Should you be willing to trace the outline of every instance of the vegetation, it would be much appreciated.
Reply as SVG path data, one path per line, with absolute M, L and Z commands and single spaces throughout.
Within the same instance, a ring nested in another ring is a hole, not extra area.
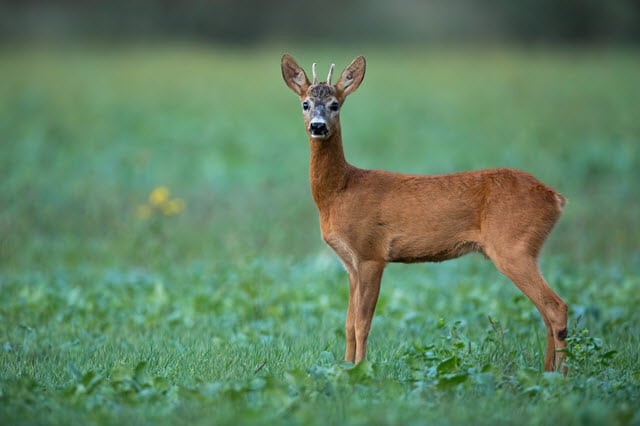
M 306 66 L 317 60 L 321 69 L 336 60 L 340 69 L 358 53 L 366 54 L 369 67 L 362 88 L 344 105 L 342 121 L 347 159 L 358 166 L 421 173 L 437 173 L 502 166 L 526 169 L 567 196 L 569 203 L 543 254 L 542 267 L 549 282 L 570 305 L 568 376 L 542 372 L 545 332 L 534 306 L 479 255 L 435 265 L 391 265 L 386 271 L 369 345 L 368 361 L 355 367 L 342 362 L 347 279 L 337 259 L 321 242 L 307 179 L 308 150 L 296 99 L 283 84 L 279 68 L 280 51 L 269 49 L 243 52 L 178 46 L 157 48 L 51 49 L 1 50 L 0 59 L 0 289 L 0 423 L 5 424 L 465 424 L 640 424 L 640 318 L 639 183 L 640 179 L 640 56 L 632 51 L 501 50 L 476 52 L 467 51 L 311 49 L 295 56 Z

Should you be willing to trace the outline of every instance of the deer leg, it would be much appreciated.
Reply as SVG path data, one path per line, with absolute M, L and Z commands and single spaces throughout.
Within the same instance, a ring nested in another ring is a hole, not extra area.
M 540 272 L 535 258 L 529 255 L 517 257 L 512 254 L 508 257 L 490 256 L 497 268 L 504 274 L 513 281 L 516 286 L 531 300 L 540 313 L 547 329 L 547 344 L 544 365 L 545 371 L 562 370 L 564 354 L 558 351 L 566 348 L 567 326 L 567 305 L 549 286 Z
M 366 346 L 371 324 L 378 298 L 382 274 L 385 266 L 384 262 L 369 261 L 358 264 L 358 275 L 356 291 L 357 295 L 355 308 L 355 312 L 356 364 L 364 359 L 366 355 Z
M 349 299 L 346 317 L 345 332 L 346 330 L 346 342 L 345 361 L 355 363 L 356 347 L 355 317 L 357 302 L 357 278 L 355 272 L 349 271 Z
M 552 325 L 549 321 L 547 317 L 542 317 L 544 323 L 546 328 L 546 350 L 545 354 L 544 367 L 545 371 L 553 371 L 554 369 L 559 371 L 561 368 L 562 360 L 560 359 L 563 354 L 561 353 L 556 353 L 555 349 L 560 349 L 564 348 L 565 342 L 563 341 L 558 344 L 557 345 L 554 338 L 553 329 L 554 329 Z M 539 308 L 538 307 L 538 311 L 541 312 Z

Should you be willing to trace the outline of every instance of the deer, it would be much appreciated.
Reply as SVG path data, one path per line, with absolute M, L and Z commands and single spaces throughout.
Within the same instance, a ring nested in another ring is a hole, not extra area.
M 478 251 L 487 258 L 527 296 L 537 309 L 546 327 L 545 371 L 564 371 L 564 352 L 567 335 L 567 305 L 550 287 L 540 272 L 538 258 L 542 246 L 561 214 L 566 202 L 566 198 L 525 171 L 507 168 L 499 168 L 438 175 L 403 174 L 380 170 L 366 170 L 351 165 L 345 158 L 341 135 L 340 112 L 346 98 L 358 89 L 365 75 L 366 62 L 363 56 L 356 57 L 344 70 L 335 84 L 331 82 L 335 64 L 331 65 L 326 82 L 318 82 L 315 62 L 312 67 L 312 81 L 289 53 L 281 56 L 281 72 L 286 85 L 299 97 L 310 149 L 309 176 L 311 193 L 318 210 L 322 238 L 340 259 L 348 275 L 349 294 L 345 325 L 346 347 L 344 361 L 357 364 L 366 358 L 367 343 L 378 298 L 384 269 L 388 263 L 440 262 Z

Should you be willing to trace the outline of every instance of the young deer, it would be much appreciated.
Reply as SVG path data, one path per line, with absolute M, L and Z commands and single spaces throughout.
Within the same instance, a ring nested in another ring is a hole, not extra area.
M 567 331 L 567 305 L 548 285 L 538 269 L 537 258 L 544 241 L 559 217 L 565 202 L 564 197 L 525 172 L 511 169 L 494 169 L 433 176 L 403 174 L 356 168 L 346 161 L 343 151 L 339 113 L 346 97 L 359 88 L 365 73 L 365 58 L 359 56 L 344 70 L 335 85 L 330 84 L 334 65 L 330 69 L 326 83 L 318 82 L 314 63 L 312 82 L 292 57 L 286 54 L 281 59 L 282 74 L 287 85 L 300 97 L 305 125 L 310 145 L 310 181 L 311 191 L 319 212 L 322 237 L 341 259 L 348 273 L 350 290 L 346 321 L 346 361 L 358 363 L 365 358 L 367 341 L 378 296 L 384 268 L 388 262 L 437 262 L 455 258 L 471 252 L 481 252 L 530 299 L 539 311 L 547 328 L 547 344 L 544 365 L 545 370 L 561 369 Z

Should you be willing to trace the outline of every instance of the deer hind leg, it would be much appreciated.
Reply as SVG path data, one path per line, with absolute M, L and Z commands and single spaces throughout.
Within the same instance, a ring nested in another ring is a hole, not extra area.
M 547 330 L 547 344 L 544 365 L 546 371 L 560 370 L 564 371 L 563 366 L 564 353 L 558 351 L 566 348 L 567 326 L 567 305 L 549 286 L 539 271 L 536 258 L 526 252 L 519 255 L 517 250 L 513 250 L 507 256 L 496 253 L 487 253 L 498 269 L 502 273 L 512 280 L 517 287 L 531 300 L 540 313 Z
M 347 315 L 347 327 L 349 327 L 349 322 L 352 321 L 352 327 L 355 337 L 355 362 L 358 363 L 365 359 L 367 342 L 368 337 L 379 294 L 380 284 L 385 264 L 382 262 L 369 261 L 360 263 L 357 267 L 355 286 L 351 284 L 351 290 L 349 307 Z M 347 352 L 345 358 L 350 355 L 350 334 L 347 330 Z

